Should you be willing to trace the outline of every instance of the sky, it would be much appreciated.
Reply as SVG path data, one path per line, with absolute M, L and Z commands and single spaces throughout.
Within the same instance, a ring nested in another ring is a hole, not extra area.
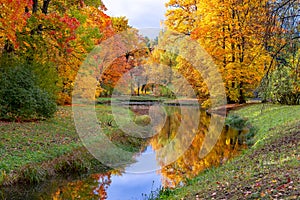
M 103 0 L 104 3 L 108 10 L 106 13 L 111 16 L 126 16 L 129 20 L 129 24 L 135 28 L 141 29 L 150 28 L 160 28 L 160 21 L 164 19 L 164 14 L 166 10 L 165 7 L 165 3 L 169 0 Z

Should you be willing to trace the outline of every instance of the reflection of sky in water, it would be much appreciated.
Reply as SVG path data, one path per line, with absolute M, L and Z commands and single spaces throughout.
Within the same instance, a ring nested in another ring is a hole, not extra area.
M 107 191 L 108 197 L 109 200 L 117 200 L 140 199 L 142 198 L 142 194 L 145 194 L 149 195 L 152 191 L 154 191 L 161 186 L 161 177 L 158 173 L 154 172 L 150 172 L 152 173 L 138 174 L 131 174 L 127 173 L 122 176 L 112 176 L 111 181 L 112 179 L 112 183 L 110 186 Z
M 136 158 L 137 162 L 131 165 L 125 169 L 126 173 L 123 173 L 122 176 L 113 175 L 111 178 L 111 185 L 107 188 L 108 200 L 116 200 L 120 199 L 125 200 L 130 199 L 141 199 L 143 193 L 148 195 L 153 191 L 157 190 L 161 185 L 161 175 L 154 170 L 159 168 L 155 158 L 155 154 L 151 146 L 148 146 L 142 154 Z
M 136 163 L 134 163 L 128 167 L 126 167 L 125 171 L 129 173 L 140 174 L 142 173 L 143 174 L 150 172 L 152 172 L 160 169 L 160 165 L 158 164 L 156 159 L 156 155 L 151 146 L 147 146 L 147 147 L 143 153 L 140 156 L 136 157 Z

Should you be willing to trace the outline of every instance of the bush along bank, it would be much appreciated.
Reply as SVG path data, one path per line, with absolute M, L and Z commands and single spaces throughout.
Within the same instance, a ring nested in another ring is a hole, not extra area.
M 249 137 L 251 146 L 239 156 L 229 161 L 220 167 L 208 169 L 203 172 L 191 180 L 189 180 L 187 185 L 172 190 L 168 189 L 161 190 L 157 199 L 284 199 L 297 199 L 299 195 L 300 181 L 299 175 L 300 171 L 299 162 L 300 120 L 300 106 L 284 106 L 269 104 L 258 104 L 245 107 L 230 113 L 230 116 L 237 115 L 243 118 L 247 119 L 247 125 L 251 124 L 255 129 L 255 135 Z

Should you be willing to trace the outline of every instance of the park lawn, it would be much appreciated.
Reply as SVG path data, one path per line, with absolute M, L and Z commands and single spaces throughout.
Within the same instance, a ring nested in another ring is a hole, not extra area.
M 253 139 L 253 145 L 246 150 L 239 156 L 219 167 L 206 170 L 194 179 L 188 181 L 187 185 L 173 190 L 167 189 L 160 191 L 159 199 L 241 199 L 297 199 L 300 195 L 300 159 L 299 155 L 300 127 L 300 106 L 284 106 L 268 104 L 258 104 L 245 107 L 230 113 L 237 114 L 247 119 L 249 124 L 256 129 L 256 133 Z
M 54 118 L 43 121 L 19 123 L 11 122 L 0 122 L 0 142 L 1 152 L 0 169 L 7 173 L 12 170 L 16 170 L 25 165 L 34 162 L 39 162 L 59 156 L 71 151 L 73 149 L 81 146 L 78 135 L 76 133 L 74 123 L 71 116 L 71 107 L 59 107 L 59 108 Z
M 43 121 L 17 123 L 17 122 L 0 122 L 0 185 L 10 185 L 19 182 L 40 182 L 51 176 L 72 173 L 86 173 L 92 170 L 107 170 L 107 166 L 104 166 L 89 153 L 84 147 L 78 134 L 76 133 L 71 106 L 61 106 L 58 110 L 53 118 Z M 111 111 L 110 107 L 106 105 L 96 105 L 96 112 L 99 122 L 105 133 L 118 145 L 130 151 L 138 151 L 141 145 L 141 141 L 126 137 L 121 131 L 116 128 Z

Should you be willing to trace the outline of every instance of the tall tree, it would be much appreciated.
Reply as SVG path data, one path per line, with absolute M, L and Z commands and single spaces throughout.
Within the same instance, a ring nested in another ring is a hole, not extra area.
M 170 8 L 166 15 L 167 17 L 166 24 L 168 28 L 186 34 L 199 41 L 202 46 L 213 58 L 218 66 L 225 83 L 228 100 L 230 102 L 245 102 L 246 97 L 251 96 L 252 91 L 257 87 L 264 74 L 264 69 L 270 58 L 264 47 L 262 38 L 264 31 L 264 25 L 268 11 L 267 6 L 268 1 L 226 0 L 209 1 L 197 0 L 190 1 L 186 0 L 172 0 L 166 5 Z
M 300 33 L 300 13 L 299 15 L 300 3 L 296 0 L 287 0 L 285 1 L 270 1 L 268 7 L 269 5 L 270 10 L 268 14 L 268 20 L 266 24 L 265 38 L 264 36 L 265 47 L 271 55 L 272 59 L 270 63 L 266 68 L 266 73 L 259 89 L 260 94 L 264 101 L 265 100 L 270 99 L 276 102 L 287 104 L 300 104 L 299 77 L 300 77 L 299 64 Z
M 34 1 L 26 0 L 9 1 L 3 0 L 0 4 L 1 10 L 0 25 L 0 45 L 2 51 L 9 52 L 13 52 L 15 56 L 23 57 L 29 62 L 39 63 L 43 65 L 47 64 L 48 67 L 52 67 L 56 70 L 60 80 L 56 82 L 61 91 L 58 96 L 59 103 L 70 103 L 73 86 L 78 69 L 87 54 L 99 43 L 114 34 L 111 18 L 102 12 L 106 9 L 101 0 L 93 1 L 88 1 L 78 0 L 74 1 L 54 0 L 32 0 Z

